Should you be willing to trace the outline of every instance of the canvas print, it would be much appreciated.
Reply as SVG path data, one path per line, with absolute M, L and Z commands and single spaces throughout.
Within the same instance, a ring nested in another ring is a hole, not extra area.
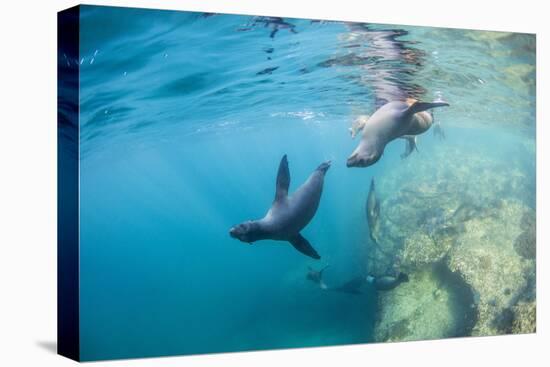
M 354 22 L 93 6 L 81 6 L 59 13 L 59 352 L 79 361 L 309 347 L 527 333 L 536 331 L 535 35 L 528 34 Z

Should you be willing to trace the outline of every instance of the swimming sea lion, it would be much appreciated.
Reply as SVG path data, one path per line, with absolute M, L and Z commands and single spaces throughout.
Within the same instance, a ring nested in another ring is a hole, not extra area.
M 376 195 L 375 188 L 374 178 L 372 178 L 367 199 L 366 206 L 366 213 L 370 236 L 374 243 L 378 244 L 379 225 L 380 207 L 380 203 Z
M 397 277 L 388 275 L 378 277 L 370 276 L 370 275 L 366 277 L 367 282 L 373 285 L 376 290 L 382 291 L 386 291 L 391 290 L 395 288 L 399 285 L 404 282 L 408 282 L 409 280 L 408 276 L 404 273 L 401 272 Z
M 427 130 L 429 127 L 424 115 L 417 117 L 414 115 L 435 107 L 450 106 L 445 102 L 432 102 L 434 103 L 414 101 L 414 102 L 393 101 L 384 105 L 375 112 L 364 126 L 362 138 L 358 146 L 347 160 L 347 167 L 367 167 L 377 162 L 383 154 L 386 144 L 395 139 L 404 135 L 417 135 Z
M 354 278 L 337 287 L 331 288 L 331 290 L 344 293 L 355 294 L 362 294 L 361 287 L 365 284 L 365 280 L 363 276 L 358 276 Z
M 299 251 L 306 255 L 315 259 L 320 259 L 319 255 L 307 240 L 299 233 L 311 220 L 318 209 L 323 187 L 324 177 L 330 166 L 330 161 L 324 162 L 313 172 L 305 183 L 297 189 L 291 197 L 287 196 L 290 182 L 290 175 L 288 165 L 287 156 L 284 155 L 279 166 L 276 182 L 276 195 L 271 207 L 262 219 L 244 222 L 231 228 L 229 232 L 230 236 L 244 242 L 250 243 L 260 240 L 270 239 L 280 241 L 288 241 Z
M 328 268 L 329 266 L 330 265 L 326 265 L 325 267 L 318 271 L 310 267 L 308 267 L 308 272 L 306 278 L 306 279 L 310 280 L 315 283 L 318 284 L 321 289 L 327 289 L 327 287 L 322 278 L 324 270 Z

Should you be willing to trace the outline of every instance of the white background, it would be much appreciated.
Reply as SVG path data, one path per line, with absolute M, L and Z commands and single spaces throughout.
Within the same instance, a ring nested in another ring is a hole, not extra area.
M 76 363 L 55 354 L 56 322 L 56 12 L 77 3 L 70 1 L 21 1 L 2 2 L 0 14 L 0 339 L 0 366 L 68 366 Z M 134 366 L 278 366 L 282 365 L 349 366 L 469 366 L 550 366 L 548 264 L 548 168 L 549 146 L 548 119 L 550 47 L 548 10 L 544 6 L 545 1 L 516 0 L 512 2 L 496 1 L 443 0 L 437 1 L 365 0 L 359 1 L 335 0 L 331 2 L 290 0 L 276 0 L 128 1 L 93 1 L 100 4 L 296 17 L 515 31 L 537 33 L 537 149 L 538 171 L 537 179 L 538 333 L 533 335 L 475 338 L 438 341 L 323 348 L 153 359 L 100 362 L 93 365 Z

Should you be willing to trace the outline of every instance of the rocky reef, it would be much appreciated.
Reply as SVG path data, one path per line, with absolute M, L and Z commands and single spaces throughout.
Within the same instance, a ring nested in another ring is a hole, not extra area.
M 494 335 L 510 333 L 514 316 L 513 307 L 527 290 L 530 275 L 534 273 L 534 261 L 527 260 L 517 254 L 514 248 L 515 239 L 522 233 L 521 219 L 528 209 L 522 204 L 512 201 L 503 201 L 499 207 L 494 209 L 485 217 L 476 217 L 466 223 L 463 231 L 457 236 L 455 245 L 450 250 L 447 259 L 447 265 L 451 271 L 458 272 L 465 281 L 472 289 L 476 298 L 476 304 L 478 312 L 478 321 L 472 333 L 474 335 Z
M 512 333 L 517 334 L 533 333 L 536 332 L 536 303 L 533 301 L 529 302 L 525 302 L 521 301 L 513 308 L 514 319 L 512 323 Z
M 460 279 L 455 277 L 439 264 L 435 264 L 417 270 L 409 275 L 409 282 L 402 284 L 393 291 L 380 293 L 378 300 L 380 311 L 376 322 L 375 333 L 375 341 L 403 341 L 433 339 L 460 336 L 469 333 L 475 322 L 476 315 L 471 306 L 473 297 L 468 288 Z
M 535 213 L 531 205 L 534 200 L 532 177 L 527 176 L 521 168 L 522 161 L 507 166 L 482 154 L 466 153 L 446 146 L 434 153 L 429 159 L 412 159 L 379 178 L 382 202 L 381 213 L 382 218 L 379 245 L 370 244 L 371 253 L 367 265 L 371 272 L 380 274 L 398 270 L 408 273 L 410 280 L 393 291 L 379 294 L 379 314 L 375 329 L 376 341 L 414 340 L 473 335 L 477 336 L 535 332 L 536 321 L 535 270 Z M 446 164 L 458 159 L 469 164 L 455 165 Z M 408 177 L 405 185 L 400 177 Z

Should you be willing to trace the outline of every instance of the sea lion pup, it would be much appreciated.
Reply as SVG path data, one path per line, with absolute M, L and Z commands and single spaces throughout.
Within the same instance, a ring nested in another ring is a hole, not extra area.
M 366 281 L 374 286 L 376 290 L 382 291 L 386 291 L 391 290 L 395 288 L 399 285 L 404 282 L 408 282 L 409 280 L 408 275 L 404 273 L 400 272 L 397 277 L 388 275 L 376 277 L 370 275 L 366 277 Z
M 400 138 L 405 139 L 405 151 L 400 155 L 401 159 L 404 159 L 408 157 L 414 150 L 418 151 L 417 144 L 417 139 L 416 135 L 405 135 Z
M 374 178 L 372 178 L 370 186 L 365 209 L 366 209 L 366 213 L 369 230 L 370 237 L 375 244 L 378 245 L 379 226 L 380 208 L 380 203 L 376 195 Z
M 327 285 L 324 283 L 323 278 L 323 272 L 330 266 L 328 265 L 327 265 L 318 271 L 308 266 L 308 272 L 305 278 L 313 282 L 318 285 L 322 289 L 327 289 Z
M 383 154 L 386 144 L 395 139 L 405 135 L 417 135 L 423 133 L 430 127 L 433 120 L 429 113 L 414 116 L 431 108 L 449 106 L 447 102 L 421 102 L 413 100 L 407 101 L 395 101 L 387 103 L 377 110 L 369 119 L 363 129 L 362 139 L 356 149 L 349 157 L 346 163 L 348 167 L 367 167 L 376 163 Z
M 299 233 L 313 218 L 318 208 L 322 192 L 325 175 L 330 166 L 330 161 L 322 163 L 310 176 L 305 183 L 297 189 L 291 197 L 287 196 L 290 182 L 290 176 L 286 154 L 281 160 L 276 181 L 276 189 L 275 198 L 270 209 L 262 219 L 244 222 L 231 228 L 229 232 L 230 236 L 244 242 L 251 243 L 256 241 L 268 239 L 280 241 L 288 241 L 299 251 L 306 255 L 315 259 L 320 259 L 319 255 L 307 240 Z

